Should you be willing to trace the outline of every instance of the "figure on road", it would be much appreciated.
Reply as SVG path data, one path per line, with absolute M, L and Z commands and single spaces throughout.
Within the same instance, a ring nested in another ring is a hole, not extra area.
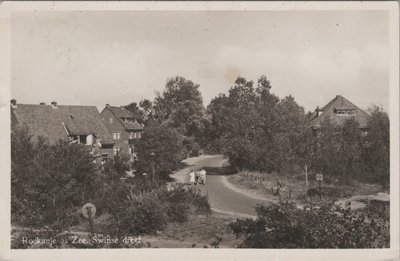
M 200 177 L 203 185 L 207 184 L 206 183 L 206 171 L 203 169 L 201 169 L 200 172 Z
M 189 173 L 190 180 L 189 181 L 191 185 L 194 185 L 195 183 L 195 174 L 193 170 L 192 169 Z

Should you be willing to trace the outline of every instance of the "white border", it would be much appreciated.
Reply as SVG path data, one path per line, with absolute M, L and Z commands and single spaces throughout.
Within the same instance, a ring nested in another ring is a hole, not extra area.
M 1 230 L 0 237 L 0 258 L 8 260 L 66 260 L 70 259 L 79 260 L 121 260 L 130 259 L 153 260 L 236 260 L 240 259 L 253 260 L 264 260 L 268 259 L 285 260 L 377 260 L 399 258 L 399 96 L 399 21 L 398 4 L 394 2 L 158 2 L 3 2 L 0 6 L 0 122 L 0 149 L 1 168 L 0 179 L 1 184 L 0 209 Z M 234 10 L 241 11 L 286 10 L 300 11 L 309 10 L 385 10 L 389 12 L 390 44 L 390 82 L 391 154 L 391 194 L 391 249 L 331 250 L 302 250 L 294 249 L 288 250 L 252 249 L 109 249 L 96 249 L 24 250 L 10 250 L 10 174 L 10 113 L 9 109 L 10 91 L 10 56 L 11 52 L 10 39 L 10 13 L 17 11 L 34 11 L 32 10 L 43 11 L 95 11 L 106 10 L 110 11 L 127 10 L 145 11 L 154 10 L 166 11 L 170 10 L 193 11 L 211 11 Z

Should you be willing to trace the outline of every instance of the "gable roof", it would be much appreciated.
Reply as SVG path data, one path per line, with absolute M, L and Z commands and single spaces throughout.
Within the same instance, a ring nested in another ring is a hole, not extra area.
M 311 117 L 311 126 L 314 128 L 319 128 L 324 120 L 329 120 L 333 123 L 338 125 L 342 125 L 345 121 L 351 117 L 355 117 L 355 119 L 359 124 L 361 128 L 367 128 L 368 120 L 370 116 L 364 111 L 342 96 L 338 95 L 320 110 L 318 107 Z M 353 116 L 340 115 L 340 116 L 336 114 L 336 110 L 355 110 L 355 115 Z M 318 109 L 321 113 L 318 117 L 317 112 Z
M 60 105 L 55 108 L 49 105 L 18 104 L 16 108 L 11 107 L 12 119 L 16 120 L 18 124 L 26 125 L 33 136 L 43 136 L 47 138 L 52 142 L 68 137 L 69 135 L 92 134 L 101 140 L 102 143 L 107 143 L 112 142 L 112 138 L 102 121 L 99 112 L 95 106 L 72 106 Z
M 135 120 L 134 122 L 124 122 L 125 128 L 128 130 L 142 130 L 143 128 L 144 127 Z
M 107 105 L 106 107 L 110 109 L 113 114 L 118 118 L 129 118 L 133 119 L 134 117 L 133 113 L 132 113 L 121 106 L 121 107 Z
M 135 118 L 134 114 L 123 107 L 111 106 L 107 104 L 105 108 L 105 109 L 108 108 L 112 113 L 121 123 L 125 128 L 127 130 L 143 130 L 143 125 L 139 124 Z M 124 119 L 134 120 L 133 122 L 131 121 L 125 121 Z

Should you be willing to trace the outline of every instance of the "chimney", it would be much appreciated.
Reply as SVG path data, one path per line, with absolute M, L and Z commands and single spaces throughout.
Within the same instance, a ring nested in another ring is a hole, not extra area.
M 317 116 L 315 117 L 317 117 L 322 113 L 322 109 L 321 111 L 318 105 L 317 108 L 315 110 Z
M 51 106 L 54 108 L 59 108 L 57 106 L 57 102 L 53 101 L 52 103 L 51 101 Z
M 110 107 L 110 104 L 106 104 L 106 107 Z
M 44 102 L 40 102 L 40 105 L 46 105 L 46 103 Z
M 17 108 L 17 100 L 15 99 L 11 99 L 11 102 L 10 100 L 12 108 Z

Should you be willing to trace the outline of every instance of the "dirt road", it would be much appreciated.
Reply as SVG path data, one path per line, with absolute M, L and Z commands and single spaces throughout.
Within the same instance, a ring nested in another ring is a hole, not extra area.
M 201 190 L 203 194 L 208 196 L 212 210 L 218 212 L 240 217 L 255 217 L 256 215 L 255 208 L 256 204 L 268 204 L 268 200 L 257 199 L 249 195 L 237 191 L 226 185 L 226 175 L 222 171 L 222 163 L 225 161 L 221 155 L 206 155 L 187 159 L 184 162 L 189 166 L 185 169 L 177 172 L 171 176 L 181 182 L 187 182 L 189 168 L 195 169 L 204 168 L 207 172 L 207 180 L 206 185 L 197 185 Z

